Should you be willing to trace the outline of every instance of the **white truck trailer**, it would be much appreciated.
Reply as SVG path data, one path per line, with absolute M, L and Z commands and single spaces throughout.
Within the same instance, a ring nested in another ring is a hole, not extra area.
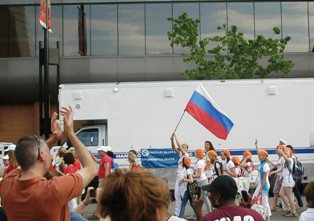
M 277 159 L 274 150 L 280 138 L 295 147 L 296 153 L 302 162 L 306 164 L 313 161 L 314 147 L 314 78 L 304 79 L 266 79 L 211 81 L 184 81 L 150 82 L 95 83 L 81 84 L 61 84 L 59 90 L 59 107 L 71 105 L 75 113 L 73 119 L 87 126 L 81 128 L 78 132 L 79 137 L 92 152 L 97 154 L 96 148 L 101 145 L 110 145 L 117 157 L 116 161 L 121 168 L 127 165 L 127 152 L 133 148 L 146 157 L 152 151 L 160 155 L 158 159 L 148 159 L 149 163 L 159 161 L 167 161 L 166 157 L 160 158 L 163 154 L 167 155 L 171 152 L 170 137 L 184 111 L 186 105 L 198 84 L 202 83 L 209 94 L 234 123 L 233 127 L 226 141 L 217 138 L 194 119 L 187 112 L 183 117 L 176 132 L 181 142 L 189 144 L 191 151 L 204 147 L 204 141 L 210 140 L 218 151 L 225 148 L 231 150 L 231 155 L 242 155 L 243 150 L 254 150 L 254 139 L 258 138 L 260 148 L 266 149 L 270 152 L 272 161 Z M 172 186 L 175 181 L 175 169 L 158 168 L 152 170 L 158 175 L 166 177 Z M 256 155 L 253 160 L 258 164 Z M 177 159 L 167 157 L 172 161 Z M 158 167 L 163 167 L 161 163 Z

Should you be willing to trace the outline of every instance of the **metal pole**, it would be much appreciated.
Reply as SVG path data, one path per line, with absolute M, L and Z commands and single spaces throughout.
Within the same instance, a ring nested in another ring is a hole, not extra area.
M 48 6 L 48 0 L 46 0 L 46 27 L 44 30 L 44 48 L 45 53 L 44 72 L 44 135 L 46 140 L 49 136 L 50 130 L 49 124 L 50 126 L 49 113 L 49 67 L 49 40 L 48 23 L 49 25 L 48 16 L 49 11 Z
M 42 121 L 43 112 L 42 108 L 43 102 L 43 85 L 42 68 L 42 57 L 41 53 L 42 49 L 42 41 L 40 41 L 39 44 L 39 134 L 41 135 L 43 134 Z
M 57 72 L 57 93 L 59 96 L 59 92 L 60 78 L 60 43 L 61 42 L 57 41 L 58 57 Z M 59 101 L 57 101 L 57 111 L 59 111 Z M 58 95 L 57 97 L 59 97 Z

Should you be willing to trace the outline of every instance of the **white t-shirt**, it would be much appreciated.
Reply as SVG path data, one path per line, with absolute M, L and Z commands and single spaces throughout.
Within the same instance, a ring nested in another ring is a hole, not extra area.
M 285 161 L 283 165 L 282 175 L 283 177 L 287 177 L 291 175 L 292 176 L 291 172 L 292 172 L 293 165 L 294 161 L 293 163 L 294 160 L 291 158 L 289 158 L 289 161 L 291 162 L 287 162 L 284 160 Z M 289 167 L 287 165 L 288 163 Z M 289 169 L 290 167 L 290 171 Z
M 299 220 L 300 221 L 313 221 L 314 217 L 314 208 L 308 208 L 308 209 L 301 213 Z
M 227 164 L 225 160 L 225 164 L 224 168 L 223 166 L 224 170 L 223 174 L 226 175 L 231 176 L 226 172 L 227 168 L 228 170 L 232 170 L 230 169 L 235 167 L 235 166 L 232 160 L 229 160 L 229 161 Z
M 183 158 L 185 157 L 189 157 L 188 153 L 186 152 L 183 156 L 182 152 L 180 152 L 179 157 L 180 157 L 178 161 L 178 164 L 177 175 L 182 176 L 183 176 L 183 175 L 185 168 L 183 166 Z
M 207 179 L 206 175 L 204 171 L 205 167 L 205 163 L 203 159 L 201 159 L 197 161 L 194 167 L 194 174 L 196 174 L 198 169 L 201 169 L 201 175 L 198 179 L 197 177 L 196 180 L 198 182 L 205 180 L 207 180 Z

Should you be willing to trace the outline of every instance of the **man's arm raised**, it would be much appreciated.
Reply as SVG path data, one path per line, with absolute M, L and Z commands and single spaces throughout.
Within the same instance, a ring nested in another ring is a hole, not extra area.
M 96 175 L 97 173 L 97 168 L 93 160 L 89 151 L 80 140 L 79 140 L 74 131 L 73 124 L 73 112 L 71 107 L 62 107 L 61 111 L 60 112 L 64 119 L 64 132 L 72 143 L 75 149 L 79 159 L 82 165 L 82 169 L 76 172 L 78 173 L 82 176 L 83 180 L 83 185 L 85 188 Z

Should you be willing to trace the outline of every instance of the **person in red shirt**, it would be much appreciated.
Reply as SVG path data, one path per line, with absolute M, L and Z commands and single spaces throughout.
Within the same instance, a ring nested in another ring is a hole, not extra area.
M 67 152 L 63 158 L 64 162 L 63 168 L 64 174 L 71 174 L 75 173 L 78 169 L 73 165 L 74 161 L 75 161 L 74 158 L 73 154 L 69 152 L 68 154 Z
M 141 168 L 141 167 L 138 162 L 137 156 L 133 153 L 132 152 L 128 154 L 129 168 L 129 170 L 133 170 Z
M 101 158 L 101 159 L 96 158 L 93 154 L 91 154 L 95 162 L 99 164 L 98 174 L 99 182 L 99 188 L 102 184 L 104 179 L 111 173 L 112 163 L 113 163 L 112 158 L 106 153 L 109 151 L 111 151 L 111 147 L 109 146 L 99 146 L 101 147 L 97 148 L 98 154 Z

